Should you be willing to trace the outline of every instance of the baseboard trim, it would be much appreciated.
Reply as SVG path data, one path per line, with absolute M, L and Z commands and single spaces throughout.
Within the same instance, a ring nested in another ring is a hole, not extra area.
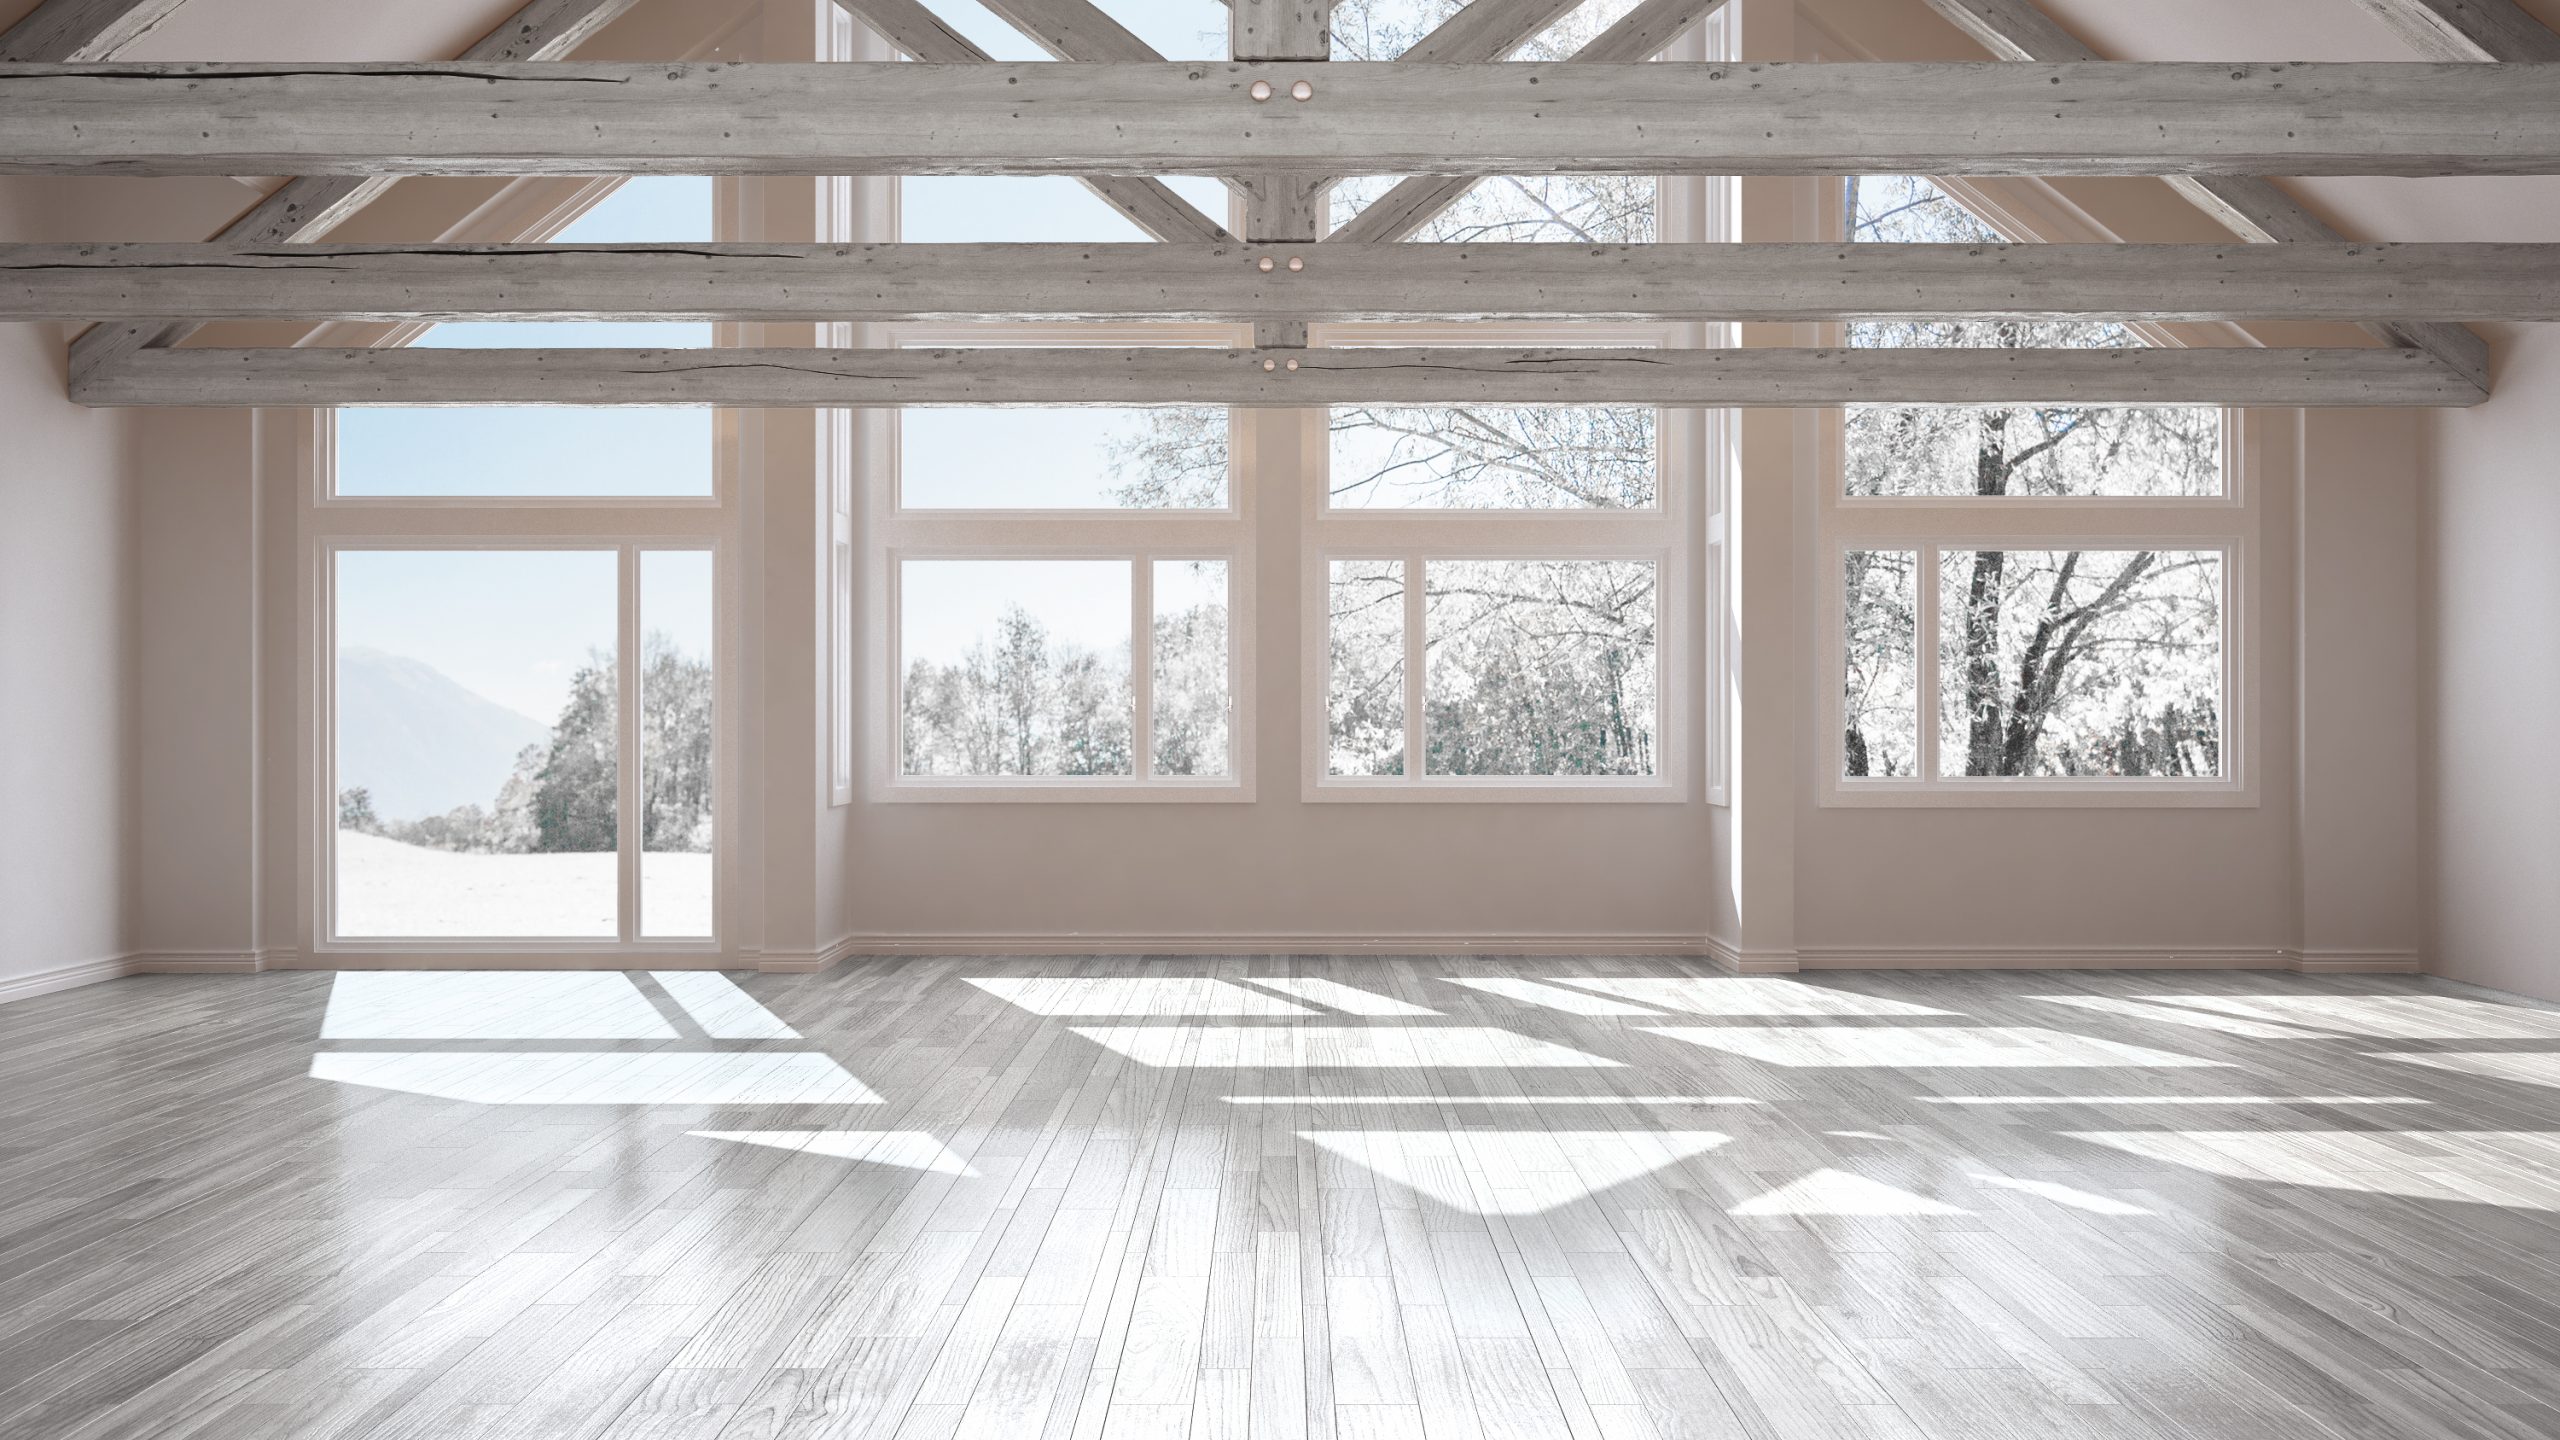
M 605 971 L 748 969 L 746 962 L 714 953 L 549 952 L 471 951 L 333 951 L 307 955 L 287 951 L 265 961 L 266 969 L 306 971 L 410 970 Z
M 136 953 L 130 957 L 128 974 L 210 974 L 255 973 L 267 967 L 268 961 L 257 952 L 201 952 L 158 951 Z
M 2295 953 L 2290 969 L 2304 974 L 2424 974 L 2422 961 L 2417 953 L 2408 951 L 2307 950 Z
M 1744 950 L 1709 936 L 1704 942 L 1704 953 L 1721 968 L 1737 976 L 1795 974 L 1801 967 L 1798 952 L 1790 950 Z
M 131 956 L 111 956 L 17 976 L 0 978 L 0 1005 L 117 979 L 133 973 Z

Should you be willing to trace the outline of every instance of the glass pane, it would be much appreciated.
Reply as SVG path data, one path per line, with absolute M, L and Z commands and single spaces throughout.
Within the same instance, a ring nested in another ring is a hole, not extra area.
M 2223 414 L 2217 407 L 2085 408 L 2012 405 L 1998 408 L 1851 407 L 1845 412 L 1844 485 L 1855 496 L 2215 496 L 2223 493 Z M 1925 179 L 1903 176 L 1864 176 L 1843 181 L 1852 240 L 1863 242 L 1990 244 L 2005 238 Z M 2112 321 L 2003 322 L 1903 320 L 1851 323 L 1847 343 L 1864 348 L 2128 348 L 2148 343 L 2136 332 Z
M 1434 561 L 1425 564 L 1426 636 L 1429 648 L 1425 701 L 1426 769 L 1431 775 L 1635 776 L 1656 774 L 1657 672 L 1655 657 L 1655 565 L 1644 561 Z
M 907 560 L 901 568 L 901 653 L 904 773 L 923 776 L 1127 776 L 1131 774 L 1130 567 L 1128 561 L 1008 560 Z
M 645 551 L 640 556 L 639 621 L 643 637 L 640 681 L 641 805 L 641 934 L 646 938 L 709 937 L 713 934 L 714 745 L 713 558 L 709 551 Z
M 1223 408 L 1163 407 L 1138 409 L 911 409 L 899 413 L 901 503 L 910 508 L 994 509 L 1221 508 L 1228 502 L 1229 412 Z
M 463 408 L 351 407 L 336 412 L 336 493 L 347 496 L 710 496 L 714 486 L 714 422 L 710 409 L 525 407 Z M 714 239 L 713 188 L 708 177 L 630 178 L 554 237 L 556 243 L 695 243 Z M 687 323 L 471 322 L 437 325 L 411 343 L 422 348 L 622 347 L 695 349 L 713 344 L 713 326 Z
M 1403 562 L 1392 560 L 1339 560 L 1332 562 L 1329 593 L 1328 773 L 1340 776 L 1402 775 L 1405 770 L 1405 579 Z
M 349 551 L 336 559 L 336 930 L 346 937 L 612 938 L 618 932 L 617 558 L 611 551 Z
M 1393 60 L 1463 7 L 1464 0 L 1341 0 L 1331 8 L 1332 58 L 1340 60 Z M 1633 10 L 1637 0 L 1587 0 L 1554 21 L 1507 58 L 1546 61 L 1565 59 Z
M 1553 175 L 1488 177 L 1469 187 L 1461 197 L 1406 238 L 1425 243 L 1531 242 L 1605 244 L 1641 244 L 1655 241 L 1658 181 L 1645 176 Z M 1344 225 L 1395 186 L 1403 176 L 1356 176 L 1340 180 L 1331 191 L 1331 216 L 1334 227 Z
M 1940 560 L 1940 772 L 1947 776 L 2100 776 L 2217 777 L 2223 774 L 2222 737 L 2223 622 L 2221 554 L 2210 551 L 2011 551 L 1946 551 Z
M 1138 243 L 1153 238 L 1079 180 L 1060 176 L 951 176 L 903 176 L 899 181 L 900 239 L 911 242 L 993 242 Z M 1228 189 L 1213 177 L 1167 176 L 1165 182 L 1208 219 L 1225 225 L 1229 212 Z
M 1647 509 L 1657 503 L 1656 410 L 1647 407 L 1461 406 L 1336 408 L 1331 414 L 1329 505 L 1349 509 Z
M 1850 551 L 1845 558 L 1845 602 L 1843 620 L 1844 688 L 1844 775 L 1851 778 L 1914 778 L 1918 773 L 1919 707 L 1918 555 L 1910 551 Z
M 1169 60 L 1224 60 L 1228 54 L 1228 20 L 1226 8 L 1216 0 L 1105 0 L 1097 7 Z M 1055 58 L 1022 32 L 974 0 L 929 0 L 929 10 L 998 61 L 1035 61 Z
M 1158 775 L 1215 777 L 1230 774 L 1231 721 L 1228 566 L 1223 560 L 1158 560 L 1153 565 L 1152 584 L 1154 611 L 1152 685 L 1154 770 Z

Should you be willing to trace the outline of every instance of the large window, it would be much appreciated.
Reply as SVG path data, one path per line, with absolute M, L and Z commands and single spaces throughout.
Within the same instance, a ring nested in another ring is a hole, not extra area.
M 711 497 L 714 471 L 715 413 L 708 408 L 447 408 L 351 407 L 335 412 L 333 493 L 342 497 L 468 497 L 484 499 L 583 497 Z M 622 182 L 551 238 L 552 243 L 710 242 L 715 236 L 714 181 L 704 177 L 639 177 Z M 407 343 L 429 348 L 698 348 L 714 344 L 714 325 L 688 323 L 470 322 L 433 325 Z
M 715 840 L 720 820 L 715 562 L 726 524 L 713 411 L 494 407 L 344 410 L 316 417 L 313 506 L 321 716 L 314 756 L 323 842 L 317 944 L 353 950 L 656 946 L 697 952 L 715 941 Z M 603 242 L 712 239 L 716 234 L 713 182 L 676 176 L 571 194 L 587 207 L 555 238 Z M 714 326 L 490 323 L 443 325 L 400 339 L 420 345 L 711 345 Z
M 889 799 L 1236 799 L 1250 796 L 1243 636 L 1232 622 L 1249 595 L 1249 500 L 1238 480 L 1237 418 L 1221 407 L 917 408 L 885 416 L 888 483 L 872 487 L 872 611 L 881 616 L 887 722 L 879 759 L 880 794 Z M 994 179 L 947 184 L 910 177 L 897 182 L 904 239 L 1144 239 L 1075 181 L 1002 189 Z M 1228 327 L 981 324 L 891 327 L 886 342 L 903 346 L 1232 345 L 1247 338 Z M 1223 186 L 1181 187 L 1223 215 Z
M 1325 419 L 1323 470 L 1308 515 L 1319 672 L 1310 675 L 1309 795 L 1329 799 L 1454 797 L 1667 798 L 1684 787 L 1674 707 L 1693 549 L 1689 498 L 1701 459 L 1693 433 L 1673 444 L 1662 414 L 1645 407 L 1337 406 Z M 1663 330 L 1616 327 L 1346 327 L 1320 330 L 1324 343 L 1662 344 Z
M 332 551 L 332 937 L 343 939 L 675 940 L 712 936 L 713 714 L 711 555 L 704 551 L 635 548 L 520 549 L 346 548 Z
M 1961 408 L 1868 406 L 1844 411 L 1831 441 L 1836 476 L 1824 501 L 1826 613 L 1835 644 L 1830 798 L 1881 803 L 1977 803 L 2003 796 L 2052 803 L 2147 798 L 2202 804 L 2239 797 L 2236 600 L 2256 520 L 2232 461 L 2238 426 L 2223 409 L 2036 406 Z M 1995 243 L 2006 238 L 1937 184 L 1911 176 L 1848 179 L 1837 196 L 1851 242 Z M 2115 324 L 1907 321 L 1846 326 L 1848 344 L 1865 347 L 2133 347 L 2157 338 Z

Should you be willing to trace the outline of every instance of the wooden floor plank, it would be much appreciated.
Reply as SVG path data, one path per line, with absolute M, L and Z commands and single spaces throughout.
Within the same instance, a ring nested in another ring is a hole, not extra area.
M 1284 957 L 905 960 L 739 982 L 797 1036 L 717 1041 L 672 991 L 635 979 L 678 1038 L 564 1042 L 558 994 L 520 976 L 460 972 L 417 983 L 439 1021 L 488 1038 L 400 1039 L 400 1007 L 347 1005 L 321 1037 L 337 976 L 137 977 L 0 1008 L 0 1431 L 15 1440 L 851 1436 L 933 1439 L 1684 1440 L 1688 1437 L 2526 1440 L 2560 1419 L 2560 1010 L 2411 978 L 2210 974 L 1880 974 L 1734 979 L 1682 960 Z M 360 1084 L 313 1077 L 316 1055 L 423 1055 Z M 821 1062 L 821 1090 L 706 1092 Z M 534 1087 L 515 1058 L 567 1053 Z

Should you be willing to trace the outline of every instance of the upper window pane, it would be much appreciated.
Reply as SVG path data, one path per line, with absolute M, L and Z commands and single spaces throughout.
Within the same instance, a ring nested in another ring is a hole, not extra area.
M 1332 412 L 1328 502 L 1340 509 L 1637 509 L 1657 504 L 1656 410 L 1644 407 L 1454 406 L 1450 407 L 1339 407 Z
M 1128 776 L 1132 774 L 1131 571 L 1127 560 L 907 560 L 900 569 L 900 643 L 904 773 L 913 776 Z
M 530 407 L 348 407 L 336 412 L 335 493 L 342 496 L 567 497 L 707 497 L 714 493 L 714 421 L 708 408 Z M 703 177 L 630 178 L 554 238 L 561 243 L 691 243 L 711 240 L 715 234 L 712 181 Z M 711 345 L 714 328 L 706 323 L 468 323 L 438 324 L 412 343 L 431 348 L 611 347 L 690 348 Z
M 994 242 L 1139 243 L 1154 239 L 1080 180 L 1063 176 L 947 176 L 906 176 L 899 179 L 899 239 L 910 242 Z M 1225 185 L 1212 177 L 1170 176 L 1164 182 L 1209 220 L 1223 225 L 1229 212 Z
M 1391 60 L 1399 58 L 1416 42 L 1461 10 L 1465 0 L 1341 0 L 1331 9 L 1332 58 L 1340 60 Z M 1585 0 L 1505 58 L 1528 61 L 1557 61 L 1571 58 L 1582 46 L 1633 11 L 1638 0 Z
M 1408 238 L 1424 242 L 1649 243 L 1656 239 L 1657 180 L 1644 176 L 1555 175 L 1489 177 L 1471 186 L 1460 199 Z M 1331 10 L 1334 59 L 1391 61 L 1461 8 L 1460 0 L 1349 0 Z M 1526 61 L 1565 60 L 1633 9 L 1635 0 L 1589 0 L 1565 14 L 1507 58 Z M 1332 222 L 1339 227 L 1393 187 L 1402 176 L 1353 176 L 1338 182 L 1332 193 Z
M 1228 504 L 1229 414 L 1223 408 L 1162 407 L 1141 409 L 913 409 L 900 412 L 899 494 L 904 507 L 924 509 L 1215 509 Z
M 1860 406 L 1845 411 L 1843 470 L 1844 491 L 1851 496 L 2154 496 L 2200 498 L 2224 493 L 2224 424 L 2221 410 L 2210 407 L 2087 408 L 2025 405 L 1978 408 Z M 1905 176 L 1862 176 L 1844 181 L 1850 237 L 1855 242 L 1970 244 L 2003 243 L 2003 237 L 1928 181 Z M 1846 328 L 1849 345 L 1867 348 L 2124 348 L 2146 344 L 2141 335 L 2118 323 L 2084 321 L 2012 322 L 1900 320 L 1854 322 Z
M 1940 774 L 1949 777 L 2134 777 L 2213 778 L 2223 776 L 2223 561 L 2218 551 L 1947 551 L 1940 557 Z
M 1634 244 L 1655 242 L 1658 183 L 1653 177 L 1596 175 L 1488 176 L 1469 187 L 1462 196 L 1407 238 L 1419 242 L 1456 243 L 1518 242 L 1608 244 Z M 1394 187 L 1402 177 L 1361 176 L 1343 179 L 1332 188 L 1332 222 L 1338 229 Z
M 1102 0 L 1097 7 L 1169 60 L 1222 60 L 1228 57 L 1228 13 L 1219 0 Z M 1049 52 L 1014 26 L 974 0 L 929 0 L 929 10 L 997 61 L 1039 61 L 1053 58 Z

